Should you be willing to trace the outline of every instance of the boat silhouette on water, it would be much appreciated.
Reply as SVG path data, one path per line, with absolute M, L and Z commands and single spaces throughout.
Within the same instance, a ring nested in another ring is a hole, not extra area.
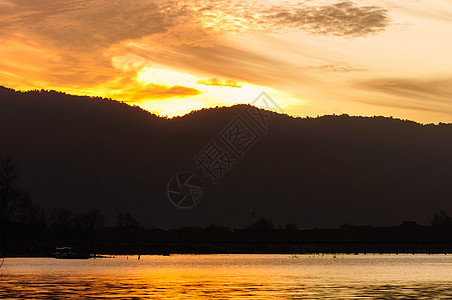
M 72 251 L 72 248 L 70 247 L 58 247 L 57 246 L 56 251 L 54 254 L 56 259 L 88 259 L 92 256 L 90 254 L 84 253 L 79 253 Z

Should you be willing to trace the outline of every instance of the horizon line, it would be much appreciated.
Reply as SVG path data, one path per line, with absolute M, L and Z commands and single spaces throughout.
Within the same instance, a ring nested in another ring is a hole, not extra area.
M 159 118 L 169 120 L 186 117 L 196 113 L 208 110 L 233 108 L 236 107 L 249 105 L 265 111 L 269 111 L 281 116 L 285 116 L 294 119 L 318 119 L 326 117 L 338 117 L 361 118 L 369 119 L 380 118 L 418 124 L 424 126 L 429 126 L 452 125 L 452 123 L 446 123 L 442 122 L 434 123 L 427 123 L 416 121 L 409 119 L 404 119 L 392 116 L 376 115 L 371 116 L 361 115 L 352 115 L 347 113 L 318 115 L 314 117 L 310 116 L 291 115 L 285 112 L 279 112 L 262 108 L 255 106 L 250 103 L 237 103 L 232 105 L 216 106 L 211 106 L 193 110 L 182 115 L 177 115 L 169 117 L 168 115 L 162 115 L 143 108 L 136 104 L 130 104 L 130 101 L 108 98 L 101 96 L 94 96 L 83 94 L 74 94 L 54 89 L 24 89 L 26 90 L 11 88 L 0 84 L 0 88 L 12 91 L 18 93 L 30 93 L 35 92 L 44 93 L 49 93 L 53 92 L 74 97 L 86 97 L 88 98 L 106 100 L 121 103 L 133 108 L 137 108 L 143 111 Z

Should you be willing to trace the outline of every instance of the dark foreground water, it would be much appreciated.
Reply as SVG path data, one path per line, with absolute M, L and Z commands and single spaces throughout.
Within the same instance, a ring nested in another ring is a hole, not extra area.
M 37 299 L 60 298 L 103 298 L 134 299 L 144 298 L 159 299 L 365 299 L 452 299 L 452 255 L 313 255 L 176 255 L 168 257 L 158 256 L 141 256 L 139 261 L 136 256 L 83 260 L 59 260 L 48 258 L 8 258 L 0 270 L 0 298 L 18 298 Z

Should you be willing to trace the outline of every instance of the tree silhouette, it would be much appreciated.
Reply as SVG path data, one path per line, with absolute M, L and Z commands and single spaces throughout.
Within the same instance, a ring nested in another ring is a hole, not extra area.
M 117 226 L 119 227 L 126 228 L 135 227 L 139 226 L 139 223 L 128 213 L 119 213 L 117 217 Z
M 89 232 L 93 232 L 101 229 L 104 225 L 104 217 L 101 211 L 97 209 L 93 209 L 89 211 L 89 212 L 78 215 L 76 219 L 77 225 L 80 227 L 84 230 Z
M 16 167 L 11 157 L 5 158 L 0 157 L 0 225 L 5 226 L 10 223 L 20 208 L 25 208 L 25 203 L 29 201 L 29 199 L 25 192 L 20 189 L 17 184 L 17 176 Z
M 431 223 L 432 226 L 436 226 L 437 227 L 450 225 L 452 224 L 452 220 L 447 214 L 445 210 L 440 210 L 440 212 L 435 214 L 434 215 L 432 220 Z
M 252 226 L 252 229 L 259 230 L 270 230 L 274 228 L 274 226 L 272 222 L 271 221 L 264 218 L 260 218 L 259 220 L 255 222 Z

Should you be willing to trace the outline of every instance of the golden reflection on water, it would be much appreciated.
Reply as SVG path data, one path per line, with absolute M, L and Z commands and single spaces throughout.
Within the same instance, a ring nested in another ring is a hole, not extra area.
M 174 255 L 169 257 L 159 256 L 142 256 L 139 261 L 136 256 L 122 256 L 111 259 L 71 260 L 58 260 L 50 258 L 8 258 L 1 271 L 0 280 L 0 298 L 14 298 L 45 299 L 59 297 L 70 298 L 169 299 L 358 299 L 452 299 L 452 255 L 336 255 L 315 256 L 301 255 L 294 257 L 287 255 Z

